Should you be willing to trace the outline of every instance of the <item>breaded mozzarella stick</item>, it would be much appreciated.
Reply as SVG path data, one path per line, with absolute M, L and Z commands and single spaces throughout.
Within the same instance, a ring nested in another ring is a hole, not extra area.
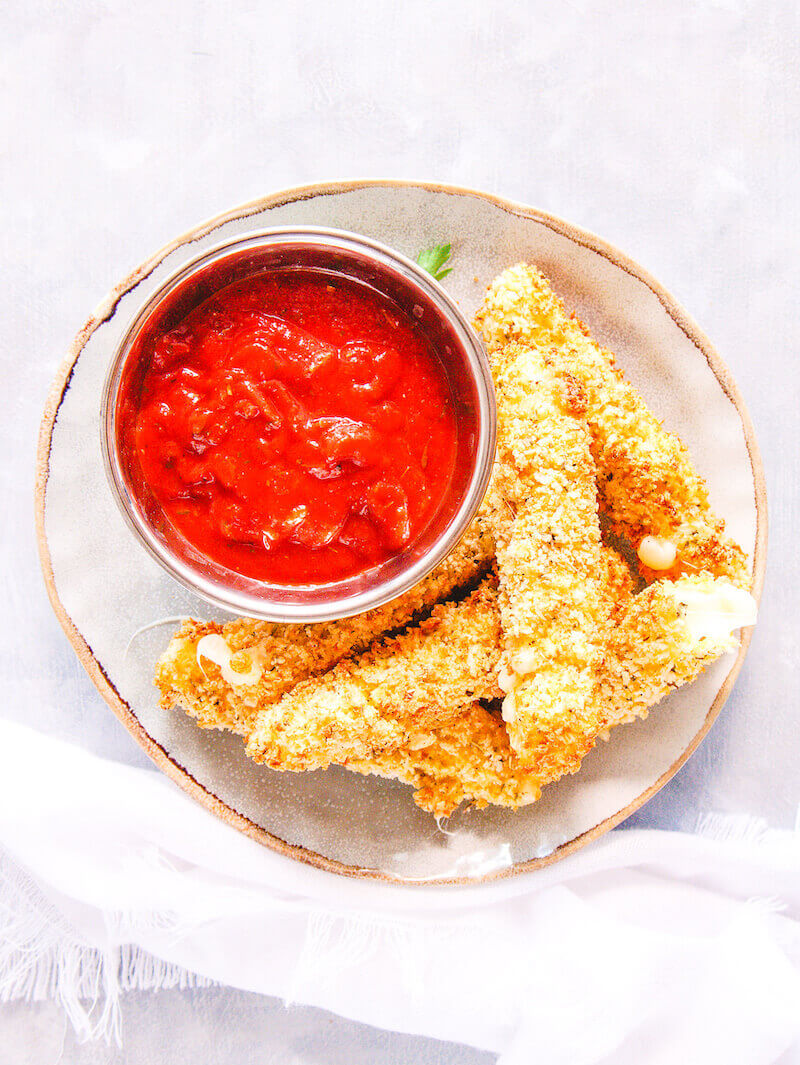
M 589 749 L 598 737 L 607 739 L 611 728 L 647 715 L 648 709 L 674 690 L 694 680 L 705 667 L 722 654 L 735 650 L 739 643 L 734 631 L 755 622 L 756 605 L 749 594 L 723 580 L 703 576 L 656 583 L 628 601 L 625 614 L 611 630 L 606 654 L 596 679 L 593 696 L 597 709 L 598 732 L 587 739 Z M 439 816 L 448 816 L 463 801 L 481 808 L 490 804 L 516 808 L 537 801 L 544 786 L 577 769 L 573 743 L 561 744 L 557 737 L 572 735 L 571 723 L 554 730 L 554 738 L 534 768 L 524 768 L 509 744 L 507 732 L 499 718 L 477 703 L 434 731 L 427 746 L 421 736 L 414 749 L 403 748 L 380 755 L 371 762 L 347 763 L 350 769 L 399 779 L 416 787 L 415 800 L 420 807 Z
M 222 624 L 187 621 L 174 636 L 156 665 L 155 682 L 161 693 L 161 704 L 166 708 L 181 706 L 201 727 L 228 729 L 246 736 L 259 709 L 273 703 L 302 680 L 325 672 L 345 657 L 361 653 L 384 633 L 407 625 L 417 614 L 432 608 L 435 603 L 476 580 L 488 571 L 494 559 L 494 540 L 487 521 L 493 503 L 491 489 L 480 511 L 453 552 L 420 584 L 396 600 L 361 615 L 333 622 L 307 625 L 279 625 L 242 618 Z
M 495 672 L 499 655 L 499 619 L 493 578 L 488 580 L 463 603 L 438 605 L 429 619 L 395 638 L 376 644 L 359 658 L 344 660 L 327 673 L 301 682 L 274 704 L 258 711 L 247 741 L 247 754 L 274 769 L 299 771 L 370 758 L 403 745 L 413 747 L 417 738 L 457 715 L 472 700 L 499 696 Z
M 402 747 L 383 753 L 370 760 L 349 760 L 346 768 L 360 773 L 396 779 L 415 787 L 414 800 L 419 807 L 437 816 L 448 816 L 464 801 L 479 809 L 489 805 L 519 807 L 536 801 L 541 793 L 536 775 L 520 768 L 518 760 L 510 745 L 507 731 L 499 714 L 493 713 L 476 701 L 465 707 L 457 716 L 428 735 L 420 734 L 413 747 Z
M 585 425 L 567 411 L 570 400 L 538 350 L 511 343 L 495 353 L 493 370 L 498 403 L 498 463 L 505 473 L 497 482 L 515 516 L 509 526 L 495 529 L 504 646 L 499 684 L 508 692 L 502 707 L 512 747 L 525 765 L 535 766 L 551 744 L 574 744 L 576 766 L 597 730 L 591 697 L 604 634 L 604 584 L 607 573 L 603 563 L 597 503 L 596 470 Z
M 710 510 L 706 486 L 694 468 L 684 444 L 664 427 L 615 367 L 613 355 L 595 342 L 578 319 L 568 316 L 560 299 L 554 294 L 545 277 L 534 266 L 521 263 L 506 270 L 491 283 L 475 323 L 491 351 L 499 350 L 511 340 L 531 344 L 546 350 L 554 368 L 576 380 L 585 392 L 585 418 L 591 433 L 605 507 L 618 528 L 634 543 L 647 576 L 676 576 L 704 571 L 725 577 L 741 587 L 749 587 L 749 571 L 743 550 L 724 534 L 724 522 Z
M 510 745 L 507 730 L 500 716 L 475 701 L 450 721 L 438 727 L 432 733 L 417 735 L 413 747 L 402 747 L 379 755 L 372 761 L 347 761 L 347 769 L 397 779 L 414 786 L 416 804 L 437 816 L 449 816 L 459 804 L 467 802 L 480 809 L 490 804 L 516 808 L 537 801 L 542 785 L 541 774 L 523 768 Z M 603 561 L 607 571 L 604 586 L 607 596 L 605 608 L 607 625 L 612 626 L 629 605 L 632 581 L 627 564 L 613 549 L 604 545 L 602 549 Z
M 711 661 L 738 648 L 737 629 L 755 624 L 757 607 L 750 593 L 721 578 L 700 575 L 656 582 L 632 599 L 621 624 L 612 631 L 608 649 L 598 680 L 596 694 L 604 729 L 647 716 L 648 710 L 671 691 L 693 681 Z

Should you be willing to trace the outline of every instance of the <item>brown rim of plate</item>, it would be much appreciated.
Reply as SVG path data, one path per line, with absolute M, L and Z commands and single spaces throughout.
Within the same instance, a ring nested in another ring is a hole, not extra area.
M 413 881 L 371 868 L 350 866 L 274 836 L 210 792 L 149 735 L 117 690 L 59 599 L 44 527 L 45 500 L 52 434 L 61 401 L 68 388 L 73 368 L 91 334 L 114 315 L 120 299 L 146 279 L 168 254 L 235 219 L 241 219 L 287 203 L 370 188 L 409 188 L 481 199 L 514 216 L 531 219 L 598 254 L 643 283 L 655 295 L 671 319 L 703 355 L 740 418 L 753 474 L 757 521 L 751 590 L 759 601 L 764 583 L 768 520 L 764 472 L 751 418 L 729 369 L 700 328 L 658 281 L 615 247 L 591 233 L 537 209 L 470 188 L 431 182 L 368 179 L 310 184 L 289 189 L 246 203 L 208 220 L 166 245 L 115 287 L 77 335 L 49 393 L 40 427 L 36 466 L 35 503 L 36 532 L 43 575 L 52 607 L 79 659 L 103 698 L 155 764 L 192 797 L 237 830 L 280 854 L 340 875 L 373 879 L 404 886 L 472 885 L 540 869 L 574 852 L 621 823 L 661 789 L 693 753 L 720 712 L 740 670 L 749 644 L 753 629 L 744 630 L 736 659 L 717 693 L 700 729 L 672 765 L 649 787 L 624 808 L 543 857 L 533 859 L 480 877 Z

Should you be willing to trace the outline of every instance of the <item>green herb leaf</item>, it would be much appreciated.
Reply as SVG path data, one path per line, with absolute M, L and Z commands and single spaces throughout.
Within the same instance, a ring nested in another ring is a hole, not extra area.
M 452 271 L 451 267 L 442 269 L 451 257 L 451 244 L 448 243 L 421 251 L 416 260 L 419 265 L 428 272 L 439 282 Z

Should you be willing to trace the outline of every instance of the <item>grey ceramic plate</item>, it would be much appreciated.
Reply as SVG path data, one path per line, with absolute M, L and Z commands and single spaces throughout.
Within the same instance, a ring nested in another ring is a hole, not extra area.
M 692 685 L 670 696 L 644 721 L 620 728 L 588 756 L 580 773 L 548 788 L 539 804 L 520 810 L 463 811 L 453 818 L 446 834 L 412 803 L 409 787 L 334 769 L 308 774 L 274 774 L 247 761 L 238 737 L 200 730 L 183 714 L 161 711 L 151 679 L 153 664 L 179 616 L 209 617 L 209 608 L 166 576 L 137 544 L 118 513 L 104 478 L 99 441 L 100 387 L 118 339 L 145 296 L 189 257 L 230 235 L 272 225 L 311 224 L 343 228 L 371 236 L 413 257 L 425 246 L 451 241 L 454 270 L 444 283 L 471 316 L 489 280 L 507 265 L 525 258 L 539 264 L 566 302 L 610 349 L 655 412 L 685 441 L 710 487 L 712 503 L 753 559 L 753 591 L 760 595 L 765 560 L 766 512 L 763 475 L 751 423 L 729 372 L 697 326 L 653 278 L 606 242 L 541 212 L 469 190 L 435 185 L 367 181 L 300 187 L 239 207 L 177 239 L 116 287 L 79 334 L 55 384 L 42 424 L 36 512 L 42 561 L 53 606 L 75 649 L 105 699 L 156 764 L 203 804 L 252 837 L 285 854 L 339 873 L 414 882 L 487 878 L 529 869 L 560 858 L 618 823 L 654 794 L 690 755 L 718 713 L 741 665 L 748 638 L 737 656 L 720 660 Z

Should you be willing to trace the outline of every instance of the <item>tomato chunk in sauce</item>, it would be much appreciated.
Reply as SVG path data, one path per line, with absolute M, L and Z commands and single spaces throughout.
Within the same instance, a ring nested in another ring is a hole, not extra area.
M 322 584 L 351 577 L 391 558 L 416 539 L 433 517 L 452 477 L 457 445 L 456 417 L 444 369 L 418 325 L 387 298 L 357 282 L 305 270 L 255 276 L 222 289 L 169 331 L 149 337 L 142 353 L 147 367 L 134 395 L 123 396 L 120 407 L 122 455 L 135 483 L 145 482 L 172 524 L 202 555 L 244 576 L 280 584 Z

